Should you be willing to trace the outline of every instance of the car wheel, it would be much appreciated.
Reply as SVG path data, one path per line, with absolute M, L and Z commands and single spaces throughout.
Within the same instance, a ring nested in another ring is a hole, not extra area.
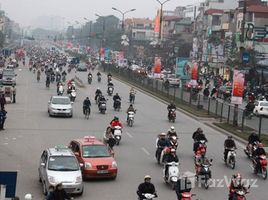
M 116 176 L 112 177 L 112 180 L 115 180 L 117 178 L 117 174 Z

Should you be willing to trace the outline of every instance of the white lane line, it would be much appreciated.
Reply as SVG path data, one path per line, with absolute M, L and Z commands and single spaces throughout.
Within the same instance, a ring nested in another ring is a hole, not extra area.
M 131 138 L 133 138 L 133 136 L 128 132 L 125 133 Z
M 8 143 L 3 143 L 3 145 L 8 145 Z
M 148 154 L 146 155 L 150 156 L 150 154 L 146 148 L 142 147 L 141 150 L 143 150 L 145 154 Z

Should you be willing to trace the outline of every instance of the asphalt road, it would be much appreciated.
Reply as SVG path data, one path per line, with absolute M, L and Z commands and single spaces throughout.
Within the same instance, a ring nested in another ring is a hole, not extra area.
M 71 139 L 84 137 L 86 135 L 94 135 L 100 139 L 110 120 L 116 115 L 125 123 L 126 115 L 126 110 L 129 104 L 128 99 L 129 86 L 114 80 L 115 89 L 123 98 L 122 103 L 123 111 L 115 112 L 112 108 L 112 99 L 109 97 L 107 114 L 103 115 L 98 112 L 96 104 L 92 101 L 92 114 L 89 120 L 84 119 L 82 112 L 82 101 L 87 95 L 93 100 L 96 88 L 100 87 L 102 91 L 106 92 L 106 80 L 104 76 L 100 85 L 96 80 L 96 76 L 93 77 L 93 84 L 79 89 L 77 93 L 77 100 L 74 104 L 74 118 L 48 118 L 47 103 L 50 96 L 57 94 L 55 85 L 49 89 L 45 89 L 45 79 L 43 75 L 39 84 L 36 80 L 36 76 L 26 68 L 20 67 L 17 78 L 17 104 L 7 105 L 8 112 L 5 130 L 0 132 L 0 170 L 18 170 L 17 193 L 21 198 L 27 193 L 32 193 L 35 199 L 43 199 L 42 187 L 38 180 L 38 166 L 41 153 L 46 148 L 61 144 L 68 144 Z M 121 145 L 115 148 L 115 155 L 119 168 L 119 174 L 115 181 L 105 180 L 84 182 L 84 193 L 82 197 L 74 197 L 81 200 L 96 199 L 109 199 L 113 200 L 124 199 L 133 200 L 137 199 L 136 192 L 138 184 L 143 181 L 144 174 L 150 174 L 155 185 L 160 199 L 171 200 L 177 199 L 175 193 L 164 182 L 162 176 L 162 166 L 158 165 L 154 157 L 155 147 L 155 140 L 158 133 L 165 131 L 172 125 L 174 125 L 179 135 L 179 143 L 178 154 L 181 162 L 180 169 L 182 173 L 194 171 L 191 133 L 201 126 L 208 138 L 208 157 L 213 158 L 212 175 L 214 179 L 224 179 L 239 171 L 247 179 L 257 179 L 258 187 L 252 186 L 248 199 L 267 200 L 267 182 L 254 175 L 250 166 L 250 162 L 245 156 L 242 150 L 243 145 L 238 145 L 237 169 L 233 170 L 226 167 L 222 161 L 223 153 L 223 143 L 226 136 L 181 113 L 177 113 L 177 119 L 176 124 L 170 124 L 167 119 L 166 105 L 139 91 L 136 96 L 136 102 L 134 107 L 138 110 L 135 116 L 135 122 L 132 128 L 125 126 Z M 201 200 L 227 199 L 228 189 L 224 183 L 221 187 L 212 187 L 207 190 L 203 188 L 194 188 L 193 193 L 197 194 L 197 198 Z M 85 82 L 87 73 L 76 73 Z M 73 76 L 69 74 L 67 78 Z

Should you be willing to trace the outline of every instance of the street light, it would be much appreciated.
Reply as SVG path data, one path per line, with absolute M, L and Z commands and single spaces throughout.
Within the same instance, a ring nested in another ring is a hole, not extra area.
M 159 1 L 161 0 L 155 0 L 161 5 L 160 14 L 160 22 L 159 27 L 160 25 L 159 30 L 159 37 L 158 35 L 159 42 L 161 40 L 162 32 L 162 25 L 163 11 L 163 5 L 169 1 L 171 0 L 167 0 L 163 2 Z
M 114 7 L 111 8 L 116 11 L 117 11 L 122 14 L 122 30 L 124 33 L 124 22 L 125 14 L 127 14 L 127 13 L 135 11 L 137 9 L 131 9 L 124 12 Z

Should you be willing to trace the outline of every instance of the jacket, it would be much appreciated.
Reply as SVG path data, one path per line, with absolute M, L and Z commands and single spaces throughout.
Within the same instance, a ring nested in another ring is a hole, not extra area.
M 152 183 L 144 182 L 145 183 L 141 183 L 138 187 L 137 195 L 138 194 L 140 196 L 143 194 L 147 193 L 154 194 L 156 193 L 154 185 Z
M 236 145 L 234 140 L 232 139 L 226 139 L 224 143 L 224 147 L 229 149 L 232 148 L 236 148 Z
M 119 126 L 122 128 L 123 128 L 123 126 L 119 120 L 115 120 L 113 121 L 112 121 L 111 125 L 112 127 Z
M 168 141 L 164 138 L 162 138 L 158 140 L 157 145 L 158 148 L 163 148 L 167 146 L 168 146 Z
M 121 100 L 120 96 L 118 95 L 114 95 L 113 97 L 113 101 L 120 100 Z
M 248 138 L 248 142 L 251 144 L 252 144 L 257 141 L 260 142 L 260 140 L 258 136 L 256 135 L 251 134 Z
M 167 163 L 174 162 L 178 162 L 179 161 L 177 155 L 174 156 L 170 154 L 167 154 L 165 158 L 165 162 Z
M 91 101 L 89 99 L 87 100 L 88 99 L 84 100 L 83 105 L 85 107 L 90 107 L 91 105 Z
M 70 200 L 71 198 L 66 192 L 63 188 L 62 190 L 55 190 L 54 193 L 54 200 L 66 200 L 66 199 Z

